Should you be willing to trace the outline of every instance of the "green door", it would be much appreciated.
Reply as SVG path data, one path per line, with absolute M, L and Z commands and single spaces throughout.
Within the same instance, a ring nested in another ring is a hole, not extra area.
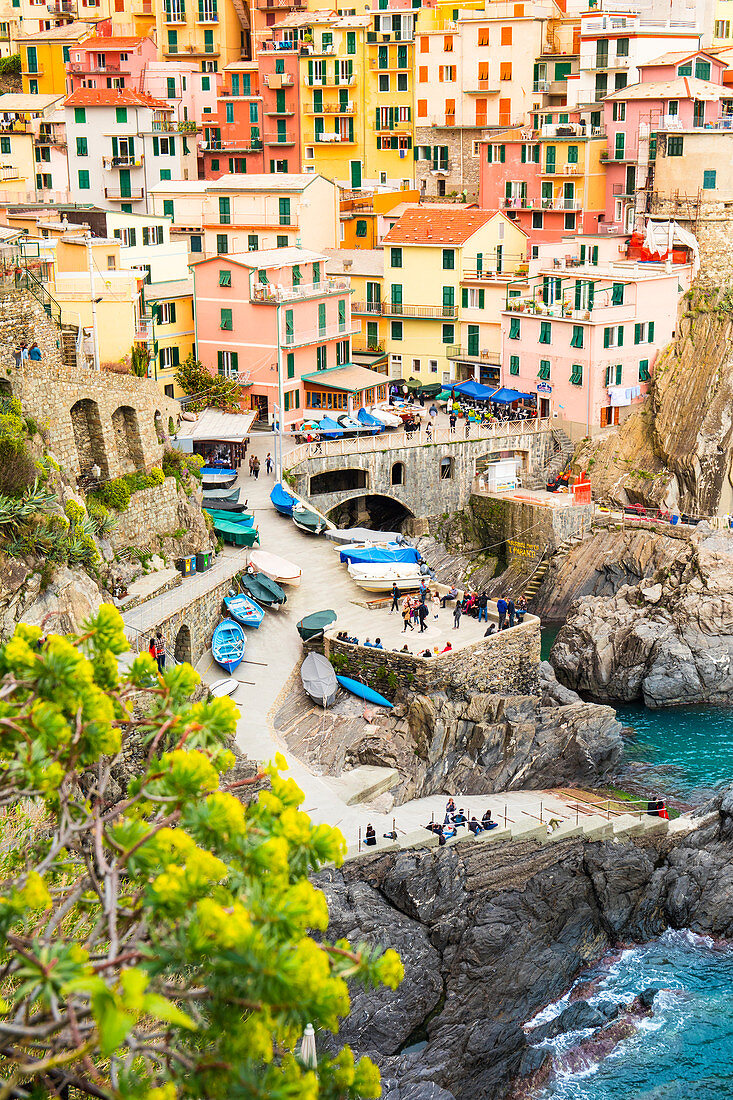
M 442 308 L 443 316 L 448 317 L 453 317 L 455 310 L 455 291 L 453 286 L 444 286 L 442 294 Z
M 351 177 L 351 185 L 352 189 L 357 189 L 361 187 L 362 181 L 362 166 L 361 161 L 350 161 Z
M 479 355 L 479 325 L 468 325 L 468 355 L 474 357 Z
M 284 197 L 279 198 L 279 222 L 280 226 L 289 226 L 291 222 L 290 198 Z
M 380 283 L 368 281 L 366 285 L 367 297 L 367 311 L 381 312 L 381 287 Z
M 120 169 L 120 196 L 123 198 L 127 198 L 131 197 L 130 170 L 128 169 Z
M 276 113 L 280 114 L 284 114 L 286 111 L 285 90 L 276 90 Z

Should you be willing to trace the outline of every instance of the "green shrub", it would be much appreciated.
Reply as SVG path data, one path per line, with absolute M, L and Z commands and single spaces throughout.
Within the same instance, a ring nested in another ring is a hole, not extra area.
M 20 77 L 21 73 L 21 61 L 20 54 L 18 53 L 0 59 L 0 76 L 7 77 Z
M 117 521 L 100 501 L 94 497 L 91 496 L 87 498 L 87 506 L 90 519 L 96 532 L 100 537 L 104 537 L 114 530 L 117 525 Z
M 36 481 L 38 472 L 33 458 L 23 440 L 0 437 L 0 494 L 16 497 L 22 496 Z
M 72 527 L 79 526 L 85 515 L 85 510 L 78 504 L 74 501 L 70 501 L 65 504 L 64 510 L 65 514 L 69 520 Z
M 169 417 L 168 424 L 168 434 L 172 437 L 176 435 L 176 428 L 175 423 L 172 417 Z
M 153 485 L 161 485 L 165 479 L 165 474 L 161 468 L 153 467 L 151 470 L 149 477 Z
M 7 415 L 12 415 L 18 418 L 22 417 L 22 408 L 20 398 L 9 396 L 0 396 L 0 414 Z
M 130 503 L 131 490 L 125 479 L 117 478 L 103 484 L 96 490 L 94 495 L 99 499 L 102 504 L 120 511 L 126 511 Z

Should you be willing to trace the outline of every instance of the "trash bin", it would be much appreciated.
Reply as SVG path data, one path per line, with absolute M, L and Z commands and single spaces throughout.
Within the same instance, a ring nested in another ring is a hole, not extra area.
M 191 574 L 191 558 L 182 558 L 176 559 L 175 564 L 177 570 L 181 572 L 184 577 Z
M 208 570 L 211 566 L 211 552 L 197 553 L 195 559 L 196 572 L 202 572 Z

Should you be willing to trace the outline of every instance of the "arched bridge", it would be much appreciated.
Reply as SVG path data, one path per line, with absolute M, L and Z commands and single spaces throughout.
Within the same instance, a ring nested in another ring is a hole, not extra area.
M 465 506 L 471 493 L 478 463 L 493 458 L 517 456 L 524 480 L 543 471 L 553 452 L 554 444 L 552 423 L 548 420 L 500 424 L 491 429 L 472 428 L 472 435 L 467 439 L 459 429 L 454 435 L 447 429 L 437 429 L 429 442 L 423 433 L 415 433 L 408 439 L 402 430 L 381 435 L 303 445 L 285 455 L 285 464 L 295 478 L 294 487 L 299 496 L 309 499 L 324 515 L 349 500 L 370 496 L 386 496 L 399 503 L 413 516 L 424 517 L 458 510 Z

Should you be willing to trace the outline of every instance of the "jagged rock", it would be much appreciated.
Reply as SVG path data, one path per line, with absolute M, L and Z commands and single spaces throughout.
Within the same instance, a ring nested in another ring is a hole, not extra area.
M 432 1083 L 403 1084 L 395 1078 L 383 1078 L 382 1085 L 382 1100 L 455 1100 L 454 1094 Z
M 103 599 L 102 593 L 96 582 L 86 573 L 63 566 L 57 567 L 49 584 L 41 591 L 41 563 L 35 571 L 31 562 L 5 557 L 0 575 L 0 637 L 10 637 L 19 621 L 41 626 L 44 632 L 62 634 L 79 631 L 84 621 L 98 609 Z
M 567 1032 L 589 1029 L 593 1029 L 604 1026 L 607 1022 L 608 1017 L 598 1009 L 584 1001 L 578 1001 L 564 1009 L 560 1014 L 546 1023 L 532 1029 L 528 1036 L 532 1042 L 537 1043 L 550 1039 Z
M 653 585 L 623 586 L 613 598 L 588 598 L 581 600 L 559 634 L 551 653 L 551 661 L 562 683 L 600 699 L 630 701 L 640 698 L 650 707 L 701 702 L 730 703 L 733 699 L 733 534 L 714 531 L 702 524 L 691 537 L 687 554 L 668 572 L 660 571 Z M 651 602 L 645 593 L 653 594 Z
M 659 987 L 648 987 L 638 995 L 637 1000 L 640 1005 L 643 1009 L 650 1009 L 653 1005 L 656 995 L 659 991 Z

